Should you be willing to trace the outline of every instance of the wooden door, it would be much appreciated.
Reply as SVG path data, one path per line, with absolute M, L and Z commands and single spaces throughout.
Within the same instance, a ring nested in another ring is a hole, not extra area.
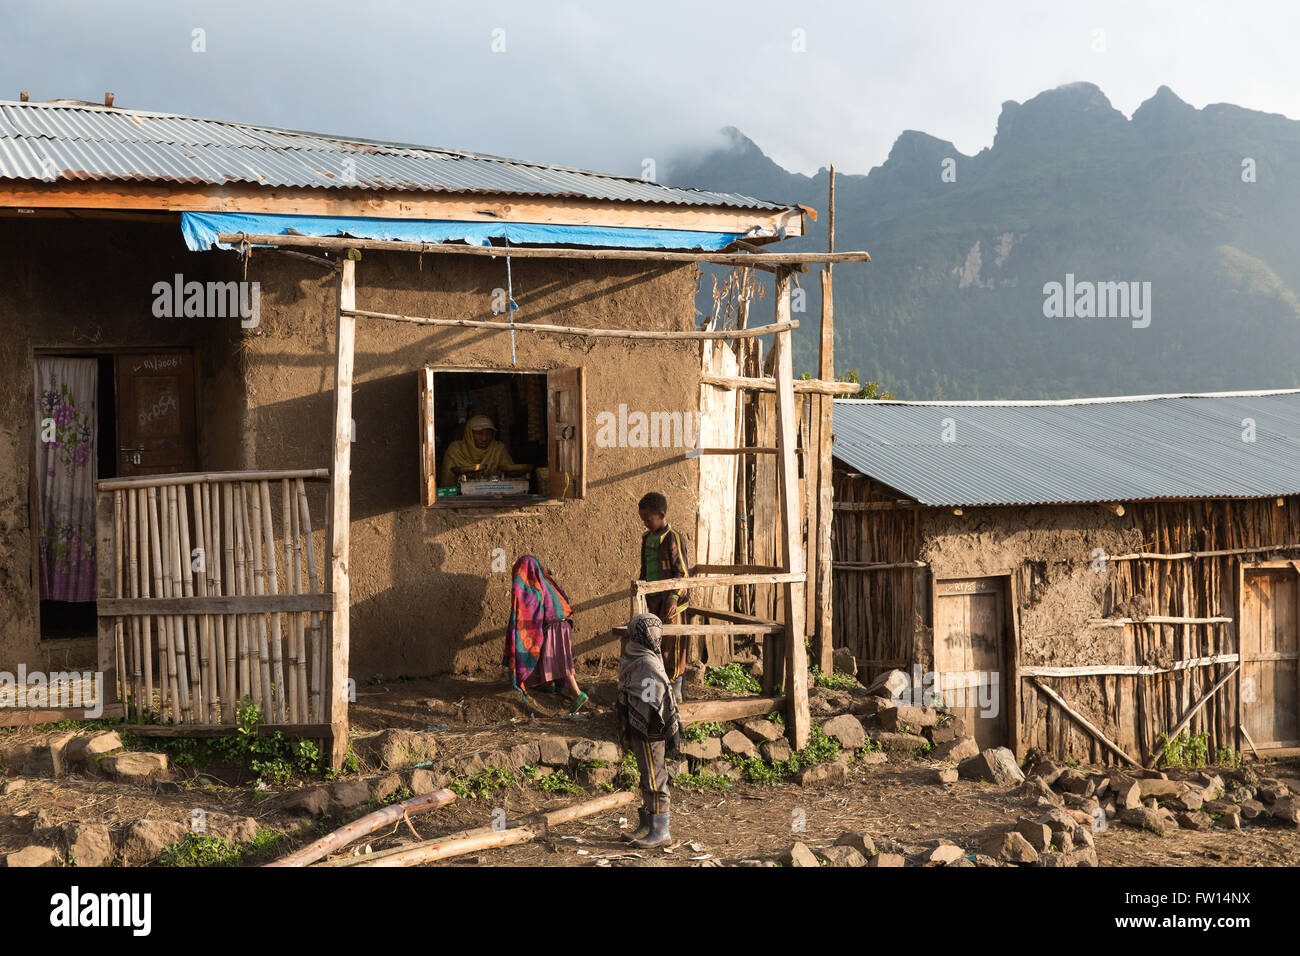
M 118 475 L 126 476 L 197 471 L 197 445 L 193 357 L 189 351 L 177 350 L 145 353 L 119 353 L 115 358 L 117 406 Z
M 998 577 L 943 580 L 936 582 L 934 617 L 934 651 L 936 678 L 943 699 L 957 715 L 963 717 L 981 749 L 1007 745 L 1007 728 L 1004 660 L 1007 641 L 1006 579 Z
M 558 368 L 547 373 L 548 457 L 550 496 L 556 498 L 581 498 L 585 496 L 586 481 L 585 390 L 584 368 Z
M 1300 746 L 1300 719 L 1298 715 L 1298 665 L 1300 661 L 1300 646 L 1297 641 L 1297 612 L 1300 594 L 1300 576 L 1293 568 L 1244 569 L 1240 628 L 1241 684 L 1241 723 L 1257 749 Z

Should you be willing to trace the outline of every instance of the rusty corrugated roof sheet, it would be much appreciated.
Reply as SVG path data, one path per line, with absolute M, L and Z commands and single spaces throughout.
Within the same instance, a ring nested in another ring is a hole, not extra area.
M 141 181 L 217 185 L 245 183 L 275 187 L 291 187 L 504 194 L 777 211 L 794 207 L 736 194 L 670 187 L 643 180 L 448 149 L 344 138 L 170 114 L 125 110 L 71 101 L 27 103 L 0 100 L 0 179 Z
M 834 457 L 928 506 L 962 506 L 1120 502 L 1168 498 L 1257 498 L 1300 494 L 1300 389 L 1033 402 L 912 402 L 846 399 L 834 401 Z

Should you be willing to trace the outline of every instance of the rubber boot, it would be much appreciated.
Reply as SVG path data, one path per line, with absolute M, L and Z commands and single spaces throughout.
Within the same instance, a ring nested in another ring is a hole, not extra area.
M 634 846 L 644 849 L 659 846 L 670 842 L 671 838 L 669 830 L 669 812 L 652 814 L 650 820 L 650 831 L 646 837 L 633 841 Z
M 639 824 L 636 830 L 629 834 L 624 834 L 622 838 L 624 842 L 633 842 L 640 839 L 644 839 L 650 832 L 651 825 L 650 821 L 651 815 L 643 807 L 638 809 L 638 816 Z

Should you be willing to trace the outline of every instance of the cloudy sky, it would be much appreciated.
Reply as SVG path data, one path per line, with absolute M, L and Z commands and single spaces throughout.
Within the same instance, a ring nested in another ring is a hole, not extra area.
M 1164 83 L 1195 107 L 1222 101 L 1300 119 L 1300 59 L 1294 51 L 1300 8 L 1294 0 L 1045 2 L 1041 0 L 777 3 L 760 0 L 634 3 L 615 0 L 493 2 L 282 0 L 42 0 L 35 4 L 7 0 L 0 40 L 0 99 L 69 97 L 97 101 L 113 90 L 118 105 L 330 133 L 466 149 L 640 176 L 645 157 L 661 162 L 716 140 L 718 128 L 734 124 L 784 167 L 809 174 L 832 160 L 844 172 L 865 172 L 882 161 L 901 129 L 921 129 L 973 153 L 991 143 L 1001 105 L 1070 81 L 1094 81 L 1126 115 Z

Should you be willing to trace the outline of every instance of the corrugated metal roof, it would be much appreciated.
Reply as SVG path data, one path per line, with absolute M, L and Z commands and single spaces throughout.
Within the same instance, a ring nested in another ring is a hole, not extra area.
M 0 100 L 0 179 L 91 180 L 126 180 L 197 184 L 251 183 L 265 186 L 504 194 L 582 198 L 596 200 L 766 210 L 793 208 L 737 194 L 669 187 L 637 179 L 447 149 L 351 139 L 168 114 L 124 110 L 74 102 L 26 103 Z
M 834 456 L 851 467 L 929 506 L 958 506 L 1114 502 L 1167 498 L 1271 497 L 1300 494 L 1300 390 L 1289 390 L 1090 399 L 1052 402 L 914 402 L 838 399 L 834 408 Z M 1253 425 L 1253 442 L 1242 438 Z

